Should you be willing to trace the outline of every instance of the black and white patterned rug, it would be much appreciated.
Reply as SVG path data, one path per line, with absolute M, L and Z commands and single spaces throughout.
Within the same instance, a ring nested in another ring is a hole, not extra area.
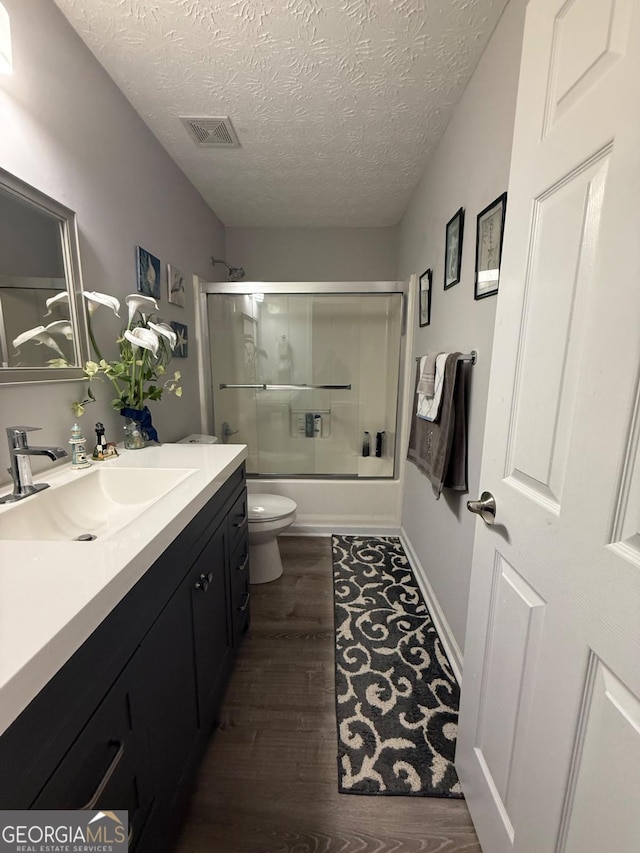
M 337 713 L 339 790 L 344 793 L 454 797 L 463 796 L 453 763 L 457 732 L 459 688 L 398 537 L 332 536 L 336 641 L 336 707 Z

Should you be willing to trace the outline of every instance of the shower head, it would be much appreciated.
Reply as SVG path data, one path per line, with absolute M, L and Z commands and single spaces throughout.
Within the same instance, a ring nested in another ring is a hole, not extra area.
M 225 261 L 220 259 L 216 259 L 212 257 L 211 259 L 212 265 L 221 264 L 225 265 L 228 270 L 228 281 L 233 282 L 237 282 L 245 277 L 245 270 L 241 267 L 235 267 L 231 266 Z

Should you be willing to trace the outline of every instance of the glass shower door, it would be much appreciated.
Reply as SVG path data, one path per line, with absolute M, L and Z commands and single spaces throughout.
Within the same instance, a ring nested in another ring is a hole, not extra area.
M 401 294 L 386 294 L 208 294 L 208 314 L 211 349 L 216 434 L 224 439 L 248 444 L 247 472 L 265 476 L 393 477 L 402 302 Z

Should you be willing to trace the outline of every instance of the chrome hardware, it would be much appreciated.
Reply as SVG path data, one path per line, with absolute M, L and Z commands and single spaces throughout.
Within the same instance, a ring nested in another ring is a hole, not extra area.
M 241 606 L 238 609 L 239 612 L 244 612 L 247 608 L 249 605 L 251 595 L 250 592 L 246 592 L 248 593 L 245 593 L 246 597 L 245 603 Z
M 459 362 L 468 362 L 474 365 L 478 362 L 478 351 L 475 349 L 466 354 L 461 354 L 458 359 Z M 415 358 L 416 363 L 421 361 L 421 357 L 419 356 Z
M 241 519 L 242 520 L 233 522 L 233 526 L 236 528 L 241 528 L 245 524 L 247 520 L 247 517 L 246 512 L 241 518 Z
M 47 456 L 53 461 L 67 456 L 67 451 L 59 447 L 29 447 L 27 440 L 27 432 L 39 430 L 40 427 L 15 426 L 6 428 L 8 440 L 11 466 L 8 470 L 12 477 L 14 486 L 11 494 L 0 498 L 0 503 L 15 502 L 45 489 L 49 487 L 47 483 L 35 484 L 33 482 L 29 456 Z
M 94 793 L 87 803 L 80 808 L 83 810 L 93 810 L 99 798 L 102 794 L 114 773 L 124 754 L 124 743 L 117 741 L 110 741 L 109 745 L 119 747 L 113 759 L 109 765 L 104 775 L 96 788 Z
M 213 572 L 207 573 L 209 574 L 201 573 L 198 580 L 195 585 L 195 588 L 207 592 L 209 586 L 213 579 Z
M 489 525 L 493 525 L 495 521 L 496 509 L 496 503 L 494 497 L 490 492 L 484 491 L 481 495 L 480 500 L 472 501 L 467 501 L 467 509 L 471 512 L 480 515 L 484 522 Z
M 233 435 L 237 434 L 240 430 L 235 430 L 231 428 L 228 422 L 223 422 L 222 427 L 222 439 L 223 443 L 227 443 L 229 438 Z
M 244 571 L 247 565 L 249 559 L 249 555 L 247 554 L 246 554 L 242 563 L 241 564 L 236 566 L 236 571 L 240 571 L 238 572 Z
M 255 389 L 265 391 L 271 391 L 290 390 L 294 391 L 309 390 L 351 390 L 352 384 L 321 384 L 317 385 L 309 384 L 236 384 L 220 383 L 220 390 L 231 389 Z

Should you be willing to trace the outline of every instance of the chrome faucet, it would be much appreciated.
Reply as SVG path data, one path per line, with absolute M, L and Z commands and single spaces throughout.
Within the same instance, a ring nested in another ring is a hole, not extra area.
M 14 502 L 48 488 L 48 484 L 34 484 L 29 456 L 47 456 L 54 461 L 63 457 L 67 456 L 67 451 L 59 447 L 29 447 L 27 440 L 27 432 L 42 429 L 38 427 L 15 426 L 6 429 L 8 439 L 11 465 L 8 470 L 12 477 L 14 485 L 12 493 L 0 498 L 0 503 Z

